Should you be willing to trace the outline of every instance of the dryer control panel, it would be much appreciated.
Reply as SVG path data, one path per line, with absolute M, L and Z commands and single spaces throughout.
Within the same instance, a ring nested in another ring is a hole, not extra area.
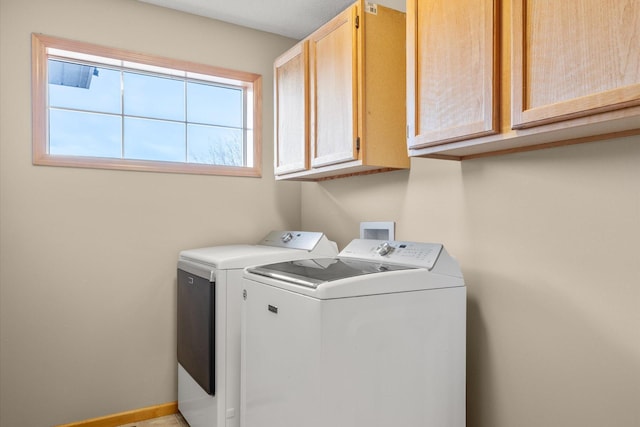
M 340 252 L 339 257 L 344 258 L 359 259 L 413 267 L 424 268 L 430 270 L 434 267 L 443 248 L 443 244 L 400 241 L 393 241 L 362 239 L 355 239 Z
M 305 250 L 310 251 L 320 244 L 328 241 L 325 235 L 320 232 L 296 231 L 272 231 L 258 243 L 260 245 Z

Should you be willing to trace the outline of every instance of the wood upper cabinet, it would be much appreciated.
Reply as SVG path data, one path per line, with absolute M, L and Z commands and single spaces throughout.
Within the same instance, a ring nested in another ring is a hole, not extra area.
M 274 110 L 275 122 L 274 126 L 275 136 L 275 174 L 281 174 L 308 170 L 309 160 L 307 150 L 309 134 L 309 122 L 308 107 L 309 103 L 308 82 L 308 40 L 299 43 L 274 61 L 274 100 L 275 106 Z
M 517 129 L 610 111 L 640 104 L 640 1 L 628 0 L 603 1 L 599 0 L 579 0 L 565 1 L 543 0 L 513 0 L 512 22 L 513 44 L 513 84 L 512 126 Z
M 276 179 L 314 180 L 407 168 L 410 164 L 406 146 L 406 76 L 405 13 L 375 5 L 360 0 L 348 8 L 275 61 L 275 99 L 276 135 L 275 168 Z M 308 68 L 308 79 L 300 78 Z M 308 49 L 308 58 L 303 60 L 305 49 Z M 304 80 L 305 86 L 299 87 Z
M 565 1 L 543 0 L 463 0 L 452 2 L 444 0 L 407 0 L 408 87 L 408 146 L 410 155 L 456 159 L 464 159 L 603 139 L 640 133 L 640 0 L 579 0 Z
M 344 11 L 309 37 L 310 49 L 311 95 L 311 124 L 313 131 L 311 135 L 311 163 L 313 168 L 357 159 L 358 154 L 357 141 L 358 136 L 357 127 L 357 83 L 357 30 L 356 25 L 357 7 L 351 7 Z
M 409 148 L 414 149 L 491 134 L 498 133 L 498 113 L 497 37 L 494 0 L 408 0 L 407 42 L 408 48 L 407 56 L 408 140 Z

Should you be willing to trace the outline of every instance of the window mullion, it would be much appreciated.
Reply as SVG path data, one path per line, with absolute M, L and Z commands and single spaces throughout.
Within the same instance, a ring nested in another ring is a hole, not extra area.
M 189 146 L 188 133 L 188 115 L 187 117 L 188 109 L 188 87 L 187 80 L 185 77 L 184 82 L 184 126 L 185 148 L 185 163 L 189 163 L 188 158 L 188 150 Z
M 248 161 L 248 136 L 249 130 L 247 125 L 248 123 L 248 113 L 247 102 L 248 94 L 246 89 L 243 89 L 242 92 L 243 96 L 242 97 L 243 106 L 242 104 L 242 116 L 243 114 L 242 122 L 243 126 L 242 127 L 242 137 L 243 165 L 247 165 Z
M 120 110 L 121 116 L 121 159 L 125 159 L 125 128 L 124 105 L 124 72 L 123 68 L 120 68 L 120 78 L 121 100 Z

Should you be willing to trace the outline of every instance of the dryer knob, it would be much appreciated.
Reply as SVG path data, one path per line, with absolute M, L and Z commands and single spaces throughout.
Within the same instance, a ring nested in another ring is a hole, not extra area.
M 379 255 L 383 256 L 388 254 L 394 249 L 392 245 L 391 247 L 391 244 L 387 242 L 383 242 L 376 250 L 376 251 Z
M 293 237 L 292 233 L 288 232 L 281 236 L 281 239 L 283 243 L 287 243 L 293 239 Z

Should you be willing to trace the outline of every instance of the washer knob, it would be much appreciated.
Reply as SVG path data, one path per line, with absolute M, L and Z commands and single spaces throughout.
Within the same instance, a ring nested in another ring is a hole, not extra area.
M 394 249 L 392 245 L 387 242 L 383 242 L 376 250 L 376 251 L 379 255 L 383 256 L 388 254 Z
M 293 239 L 293 237 L 292 233 L 288 232 L 281 236 L 281 239 L 283 243 L 287 243 Z

